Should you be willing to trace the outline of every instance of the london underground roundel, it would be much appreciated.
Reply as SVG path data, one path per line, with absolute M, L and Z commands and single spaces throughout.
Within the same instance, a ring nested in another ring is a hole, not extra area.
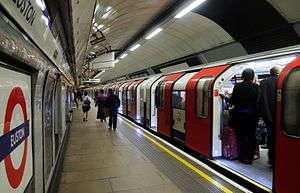
M 7 84 L 0 85 L 0 110 L 2 131 L 0 131 L 0 173 L 5 174 L 0 176 L 0 190 L 6 192 L 24 192 L 32 176 L 32 158 L 31 125 L 31 81 L 30 76 L 6 69 L 0 67 L 0 84 L 7 81 Z M 11 76 L 4 75 L 6 74 Z

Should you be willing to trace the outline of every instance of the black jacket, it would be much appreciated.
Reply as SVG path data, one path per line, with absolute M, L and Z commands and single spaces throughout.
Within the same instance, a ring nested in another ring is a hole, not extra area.
M 120 101 L 118 97 L 116 95 L 112 94 L 113 95 L 109 95 L 106 100 L 106 107 L 108 108 L 111 113 L 117 113 L 118 109 L 120 105 Z
M 266 121 L 273 121 L 275 120 L 276 108 L 276 86 L 277 78 L 276 76 L 272 76 L 262 81 L 260 86 L 262 95 L 261 102 L 261 111 L 262 115 Z
M 234 107 L 234 111 L 238 113 L 248 112 L 253 113 L 257 113 L 260 94 L 260 90 L 258 85 L 254 83 L 250 82 L 242 82 L 237 84 L 236 84 L 233 90 L 232 96 L 230 99 L 230 103 L 235 106 Z

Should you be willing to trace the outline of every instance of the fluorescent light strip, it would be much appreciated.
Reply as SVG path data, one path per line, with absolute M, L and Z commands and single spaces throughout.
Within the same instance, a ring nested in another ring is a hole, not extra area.
M 145 39 L 147 39 L 147 40 L 152 38 L 162 31 L 162 28 L 158 28 L 152 32 L 148 35 L 147 35 Z
M 126 57 L 127 57 L 127 55 L 129 54 L 125 53 L 121 55 L 120 58 L 123 59 Z
M 130 51 L 134 51 L 135 50 L 141 46 L 140 44 L 138 44 L 134 45 L 134 46 L 130 48 Z
M 110 11 L 112 8 L 113 7 L 109 6 L 106 8 L 106 11 Z
M 174 17 L 175 18 L 180 18 L 187 14 L 187 13 L 191 11 L 195 8 L 207 0 L 196 0 L 193 2 L 185 8 Z
M 115 64 L 119 62 L 119 60 L 115 60 L 113 63 Z
M 99 29 L 100 31 L 100 29 L 104 27 L 105 26 L 101 24 L 96 28 Z

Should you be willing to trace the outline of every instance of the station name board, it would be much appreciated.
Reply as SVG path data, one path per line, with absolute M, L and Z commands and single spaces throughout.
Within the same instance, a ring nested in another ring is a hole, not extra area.
M 36 16 L 36 11 L 33 6 L 30 0 L 12 0 L 17 8 L 25 19 L 27 23 L 31 25 L 32 26 L 35 20 Z

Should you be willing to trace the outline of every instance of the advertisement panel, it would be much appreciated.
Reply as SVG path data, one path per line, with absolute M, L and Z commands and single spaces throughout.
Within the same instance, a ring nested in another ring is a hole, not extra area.
M 31 103 L 31 77 L 28 75 L 4 68 L 0 67 L 0 188 L 1 192 L 10 193 L 23 193 L 28 185 L 33 175 L 32 146 L 32 126 Z

